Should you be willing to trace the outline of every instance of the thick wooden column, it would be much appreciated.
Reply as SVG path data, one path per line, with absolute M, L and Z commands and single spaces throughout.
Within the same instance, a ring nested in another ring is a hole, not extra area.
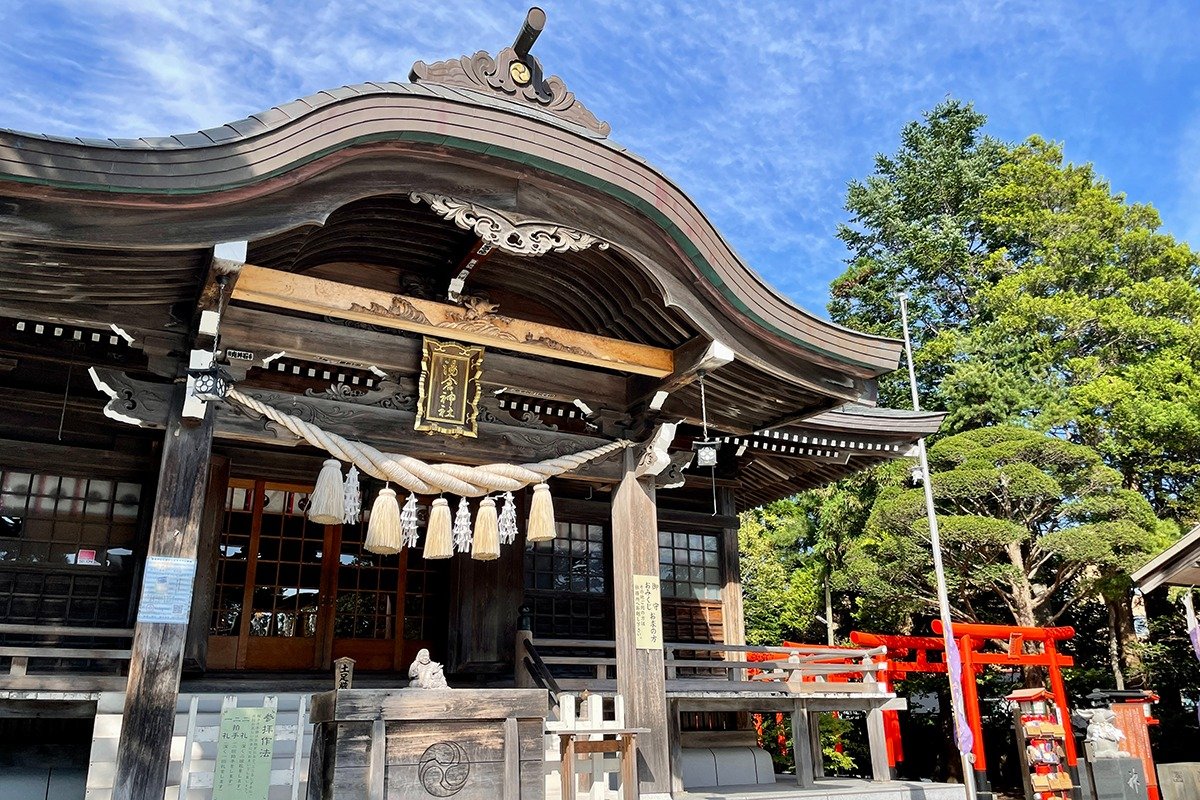
M 642 797 L 670 797 L 671 785 L 664 664 L 664 652 L 661 646 L 661 611 L 656 621 L 660 645 L 653 648 L 637 647 L 635 605 L 636 577 L 652 578 L 657 585 L 659 574 L 657 515 L 653 474 L 638 478 L 638 455 L 632 448 L 625 451 L 624 475 L 613 494 L 612 513 L 614 624 L 615 632 L 618 691 L 624 699 L 627 726 L 650 729 L 638 737 L 638 775 Z
M 178 691 L 187 632 L 187 619 L 174 623 L 141 621 L 147 587 L 145 581 L 134 635 L 114 783 L 114 800 L 161 800 L 165 788 Z M 159 556 L 196 560 L 204 507 L 213 429 L 213 410 L 211 402 L 203 419 L 197 424 L 185 425 L 181 422 L 185 385 L 178 384 L 165 433 L 148 553 L 148 557 Z

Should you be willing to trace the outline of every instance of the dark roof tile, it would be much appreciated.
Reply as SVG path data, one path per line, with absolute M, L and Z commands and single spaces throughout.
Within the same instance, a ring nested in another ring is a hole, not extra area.
M 292 118 L 278 108 L 273 108 L 251 115 L 250 118 L 258 121 L 268 128 L 272 128 L 284 123 Z
M 217 127 L 199 131 L 215 143 L 220 143 L 235 140 L 241 137 L 240 132 L 230 125 L 224 125 Z

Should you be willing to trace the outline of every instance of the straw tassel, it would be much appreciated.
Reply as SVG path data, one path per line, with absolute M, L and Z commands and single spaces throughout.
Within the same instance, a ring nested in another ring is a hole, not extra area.
M 415 548 L 419 541 L 417 496 L 411 492 L 401 512 L 400 517 L 401 530 L 404 547 Z
M 552 498 L 548 484 L 544 482 L 535 485 L 531 502 L 526 537 L 528 542 L 548 541 L 554 539 L 556 535 L 556 531 Z
M 364 548 L 372 553 L 388 555 L 398 553 L 402 545 L 400 510 L 395 491 L 386 485 L 379 493 L 372 507 Z
M 452 539 L 452 523 L 450 509 L 446 499 L 438 497 L 433 502 L 431 506 L 424 551 L 424 559 L 448 559 L 453 554 Z
M 458 506 L 454 520 L 453 529 L 453 540 L 455 553 L 469 552 L 471 547 L 471 539 L 472 535 L 469 505 L 467 499 L 462 497 Z
M 498 532 L 500 545 L 508 545 L 514 542 L 518 533 L 517 519 L 515 501 L 512 492 L 505 492 L 503 496 L 503 503 L 498 520 Z
M 476 513 L 471 557 L 476 560 L 487 561 L 498 559 L 500 554 L 498 520 L 495 502 L 491 497 L 484 497 L 480 502 L 479 507 Z
M 355 524 L 361 520 L 362 506 L 362 500 L 358 469 L 352 464 L 345 478 L 343 497 L 343 522 L 348 525 Z
M 341 524 L 344 516 L 343 497 L 343 486 L 340 461 L 331 458 L 325 460 L 319 475 L 314 489 L 309 498 L 308 518 L 314 523 L 328 525 Z

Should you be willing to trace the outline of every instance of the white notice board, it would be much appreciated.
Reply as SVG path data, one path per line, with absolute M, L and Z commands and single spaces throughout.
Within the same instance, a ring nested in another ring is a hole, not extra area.
M 195 559 L 159 556 L 149 556 L 146 561 L 137 621 L 143 623 L 187 624 L 190 614 L 193 585 L 197 563 Z

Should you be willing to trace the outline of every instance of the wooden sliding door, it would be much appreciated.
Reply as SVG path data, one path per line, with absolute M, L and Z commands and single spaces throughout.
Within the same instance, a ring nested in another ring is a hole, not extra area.
M 419 549 L 388 557 L 367 552 L 363 546 L 367 524 L 327 526 L 311 523 L 305 515 L 310 487 L 265 481 L 229 480 L 225 523 L 220 537 L 208 655 L 208 669 L 287 670 L 329 670 L 333 659 L 346 656 L 356 659 L 356 671 L 388 671 L 402 669 L 419 648 L 444 640 L 445 613 L 436 614 L 439 604 L 428 602 L 428 588 L 445 582 L 435 578 L 446 573 L 443 562 L 423 562 Z

